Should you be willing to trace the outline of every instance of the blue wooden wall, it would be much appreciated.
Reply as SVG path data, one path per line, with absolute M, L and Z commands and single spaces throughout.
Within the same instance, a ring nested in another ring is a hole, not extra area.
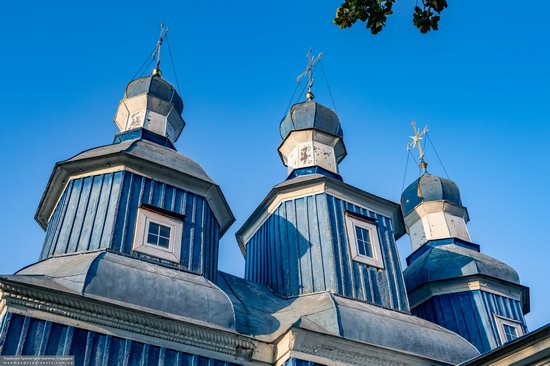
M 219 232 L 220 228 L 205 198 L 169 185 L 125 171 L 116 172 L 71 180 L 68 184 L 50 220 L 46 233 L 41 259 L 57 255 L 106 248 L 126 254 L 131 254 L 138 208 L 144 203 L 184 215 L 181 257 L 179 266 L 184 269 L 205 275 L 209 279 L 213 280 L 217 271 Z
M 328 290 L 350 297 L 368 301 L 379 305 L 404 311 L 409 311 L 407 297 L 390 219 L 324 193 L 283 202 L 253 236 L 247 244 L 245 276 L 247 280 L 266 285 L 283 296 L 290 296 Z M 346 209 L 378 220 L 378 230 L 385 269 L 381 270 L 352 260 L 345 227 L 345 213 Z
M 499 336 L 494 314 L 522 322 L 524 335 L 527 332 L 526 323 L 521 308 L 520 302 L 512 299 L 483 291 L 477 290 L 435 296 L 411 310 L 413 314 L 442 326 L 461 335 L 476 347 L 482 354 L 502 344 Z
M 82 366 L 92 366 L 96 365 L 107 366 L 145 366 L 150 365 L 161 366 L 165 365 L 190 366 L 230 366 L 234 364 L 151 345 L 95 332 L 11 313 L 7 313 L 0 325 L 0 355 L 75 355 L 75 365 Z

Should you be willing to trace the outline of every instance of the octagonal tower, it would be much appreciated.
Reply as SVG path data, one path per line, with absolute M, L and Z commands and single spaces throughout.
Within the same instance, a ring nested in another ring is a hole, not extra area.
M 407 232 L 410 238 L 413 251 L 407 259 L 408 267 L 403 271 L 412 313 L 418 316 L 447 328 L 459 334 L 476 346 L 481 353 L 487 352 L 526 333 L 527 329 L 524 315 L 529 312 L 529 289 L 521 284 L 517 272 L 510 266 L 480 252 L 480 246 L 471 240 L 467 227 L 469 217 L 467 209 L 463 204 L 457 184 L 449 179 L 436 176 L 425 172 L 405 189 L 401 197 L 401 207 Z M 428 165 L 421 159 L 424 171 Z
M 156 71 L 152 75 L 134 80 L 128 84 L 114 120 L 120 131 L 115 137 L 113 144 L 90 149 L 56 165 L 36 213 L 36 219 L 47 232 L 41 258 L 45 259 L 63 255 L 100 250 L 106 250 L 193 272 L 212 280 L 216 279 L 219 239 L 235 219 L 219 187 L 196 162 L 176 151 L 174 145 L 185 125 L 182 115 L 183 103 L 175 88 Z

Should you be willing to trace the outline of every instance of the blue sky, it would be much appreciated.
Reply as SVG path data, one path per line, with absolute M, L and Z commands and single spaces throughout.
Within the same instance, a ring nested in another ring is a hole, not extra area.
M 244 263 L 233 235 L 273 186 L 287 177 L 276 151 L 280 141 L 278 126 L 294 89 L 296 75 L 302 71 L 308 47 L 325 52 L 323 63 L 343 127 L 349 155 L 340 166 L 344 181 L 391 200 L 399 200 L 407 156 L 404 147 L 409 137 L 411 119 L 430 126 L 430 135 L 451 178 L 458 183 L 471 218 L 469 229 L 473 240 L 480 244 L 483 252 L 509 264 L 518 271 L 523 284 L 531 287 L 531 313 L 526 317 L 532 330 L 549 322 L 550 293 L 546 271 L 550 257 L 550 245 L 546 231 L 550 219 L 548 189 L 550 174 L 548 139 L 550 132 L 550 31 L 547 25 L 550 2 L 531 2 L 529 14 L 513 0 L 472 2 L 452 1 L 442 17 L 440 31 L 421 36 L 411 23 L 413 0 L 399 0 L 384 32 L 374 37 L 361 25 L 342 31 L 331 23 L 338 1 L 293 1 L 267 2 L 247 1 L 101 2 L 7 2 L 0 15 L 2 86 L 0 90 L 2 117 L 0 159 L 3 169 L 0 190 L 3 194 L 0 215 L 0 273 L 10 273 L 37 259 L 45 235 L 32 218 L 55 162 L 63 160 L 87 148 L 110 143 L 116 130 L 112 120 L 125 86 L 155 44 L 161 20 L 170 27 L 169 37 L 185 106 L 187 126 L 177 144 L 178 151 L 198 161 L 221 186 L 238 220 L 221 241 L 220 269 L 241 275 Z M 316 73 L 316 100 L 333 108 L 322 73 Z M 425 154 L 433 174 L 444 174 L 432 149 Z M 398 242 L 402 258 L 411 252 L 407 236 Z M 168 61 L 164 58 L 165 77 L 175 83 Z M 406 181 L 411 182 L 419 173 L 410 164 Z

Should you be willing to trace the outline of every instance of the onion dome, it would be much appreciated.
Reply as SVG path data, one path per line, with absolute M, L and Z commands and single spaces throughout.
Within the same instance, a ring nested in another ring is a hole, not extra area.
M 319 173 L 334 177 L 341 180 L 338 170 L 338 164 L 344 159 L 347 154 L 343 139 L 343 133 L 338 116 L 334 111 L 312 100 L 293 105 L 290 110 L 280 123 L 280 133 L 283 141 L 278 150 L 283 163 L 288 168 L 289 178 L 296 175 Z
M 185 122 L 181 116 L 183 109 L 183 102 L 180 96 L 172 85 L 167 81 L 162 79 L 159 72 L 154 72 L 153 75 L 148 76 L 131 81 L 127 86 L 124 96 L 120 103 L 114 120 L 118 128 L 122 132 L 138 128 L 144 128 L 157 134 L 169 138 L 172 143 L 176 141 L 185 126 Z
M 133 80 L 127 86 L 125 93 L 124 98 L 129 98 L 144 94 L 148 94 L 157 97 L 162 100 L 173 104 L 177 112 L 181 114 L 183 110 L 183 101 L 175 89 L 174 86 L 167 81 L 161 78 L 159 74 L 148 76 Z
M 305 102 L 293 105 L 290 110 L 280 123 L 280 133 L 283 140 L 293 131 L 297 131 L 307 129 L 315 129 L 342 138 L 343 134 L 339 119 L 334 111 L 314 101 L 309 100 Z
M 460 197 L 459 187 L 453 181 L 427 173 L 423 173 L 422 176 L 410 184 L 404 191 L 401 196 L 401 203 L 404 217 L 406 216 L 420 204 L 425 202 L 438 201 L 444 201 L 462 207 L 462 203 Z

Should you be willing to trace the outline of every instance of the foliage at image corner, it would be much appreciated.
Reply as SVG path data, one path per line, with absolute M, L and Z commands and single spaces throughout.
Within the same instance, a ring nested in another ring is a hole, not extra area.
M 333 22 L 341 28 L 346 28 L 350 27 L 358 21 L 365 23 L 367 28 L 374 34 L 378 34 L 384 27 L 388 16 L 393 13 L 393 6 L 396 0 L 344 0 L 344 3 L 337 9 L 336 16 Z M 440 17 L 440 13 L 447 7 L 447 0 L 422 0 L 414 7 L 413 18 L 413 24 L 421 33 L 425 34 L 432 30 L 438 30 Z

